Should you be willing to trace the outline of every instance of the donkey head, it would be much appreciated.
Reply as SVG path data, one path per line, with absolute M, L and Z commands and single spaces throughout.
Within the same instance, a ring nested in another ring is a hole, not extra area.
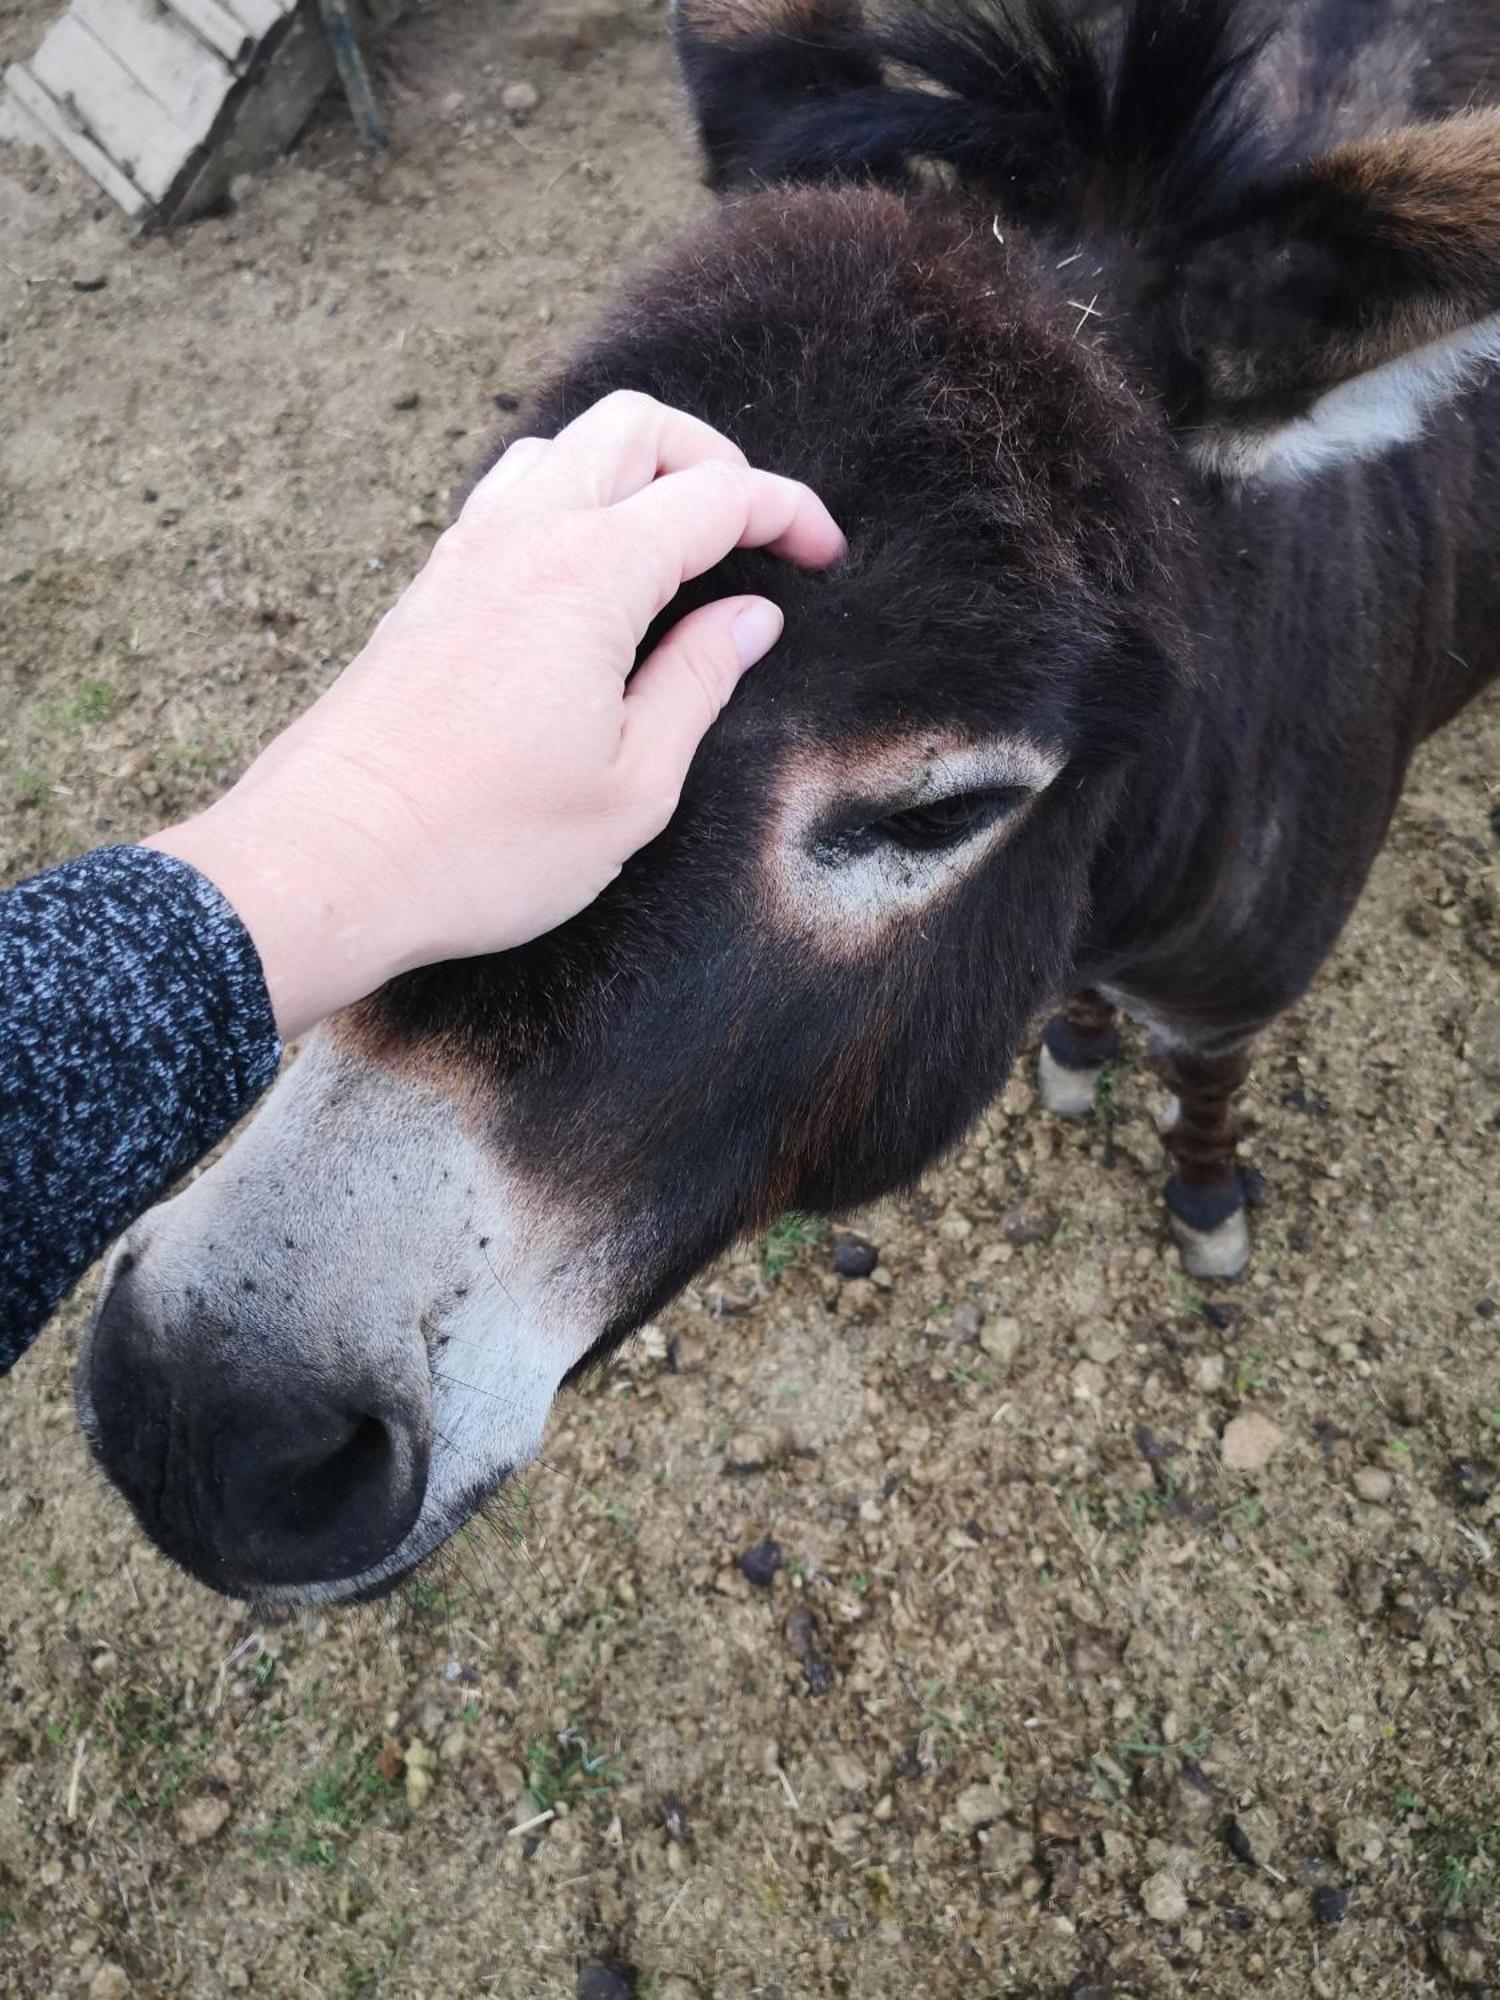
M 1219 475 L 1307 468 L 1402 437 L 1492 338 L 1500 132 L 1481 117 L 1278 169 L 1251 141 L 1248 64 L 1217 5 L 1148 0 L 1098 45 L 1061 15 L 936 14 L 877 38 L 844 0 L 693 0 L 678 20 L 679 45 L 722 207 L 648 279 L 541 399 L 531 428 L 553 429 L 607 390 L 640 389 L 703 414 L 762 461 L 813 483 L 849 533 L 848 560 L 820 577 L 739 555 L 692 594 L 755 588 L 782 602 L 786 633 L 701 749 L 673 824 L 589 911 L 520 952 L 410 975 L 323 1028 L 227 1157 L 133 1229 L 111 1265 L 78 1372 L 81 1415 L 105 1466 L 162 1547 L 219 1589 L 303 1600 L 378 1592 L 453 1532 L 537 1447 L 556 1388 L 648 1317 L 728 1241 L 787 1207 L 836 1212 L 911 1180 L 958 1138 L 1002 1083 L 1029 1018 L 1066 984 L 1121 796 L 1189 689 L 1194 534 L 1210 525 Z M 893 61 L 938 89 L 891 83 Z

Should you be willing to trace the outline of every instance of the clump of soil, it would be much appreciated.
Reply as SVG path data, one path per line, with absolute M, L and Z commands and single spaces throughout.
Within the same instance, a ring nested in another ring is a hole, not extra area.
M 274 1623 L 200 1593 L 153 1555 L 84 1463 L 67 1391 L 83 1296 L 0 1393 L 6 1601 L 0 1644 L 0 1989 L 39 1994 L 741 1995 L 1166 1996 L 1322 2000 L 1494 1991 L 1500 1859 L 1500 1385 L 1497 1239 L 1496 706 L 1489 702 L 1425 752 L 1362 911 L 1311 997 L 1267 1040 L 1249 1096 L 1249 1156 L 1266 1181 L 1252 1278 L 1232 1293 L 1186 1283 L 1164 1234 L 1148 1080 L 1127 1069 L 1095 1126 L 1049 1124 L 1022 1074 L 956 1159 L 914 1196 L 853 1220 L 864 1249 L 797 1231 L 711 1271 L 605 1374 L 558 1409 L 544 1462 L 395 1609 Z M 423 554 L 503 414 L 624 274 L 699 204 L 659 17 L 632 8 L 511 15 L 460 3 L 411 15 L 380 61 L 400 145 L 387 165 L 359 157 L 338 103 L 233 212 L 173 239 L 132 243 L 104 204 L 45 166 L 7 161 L 0 186 L 6 451 L 0 464 L 0 871 L 7 878 L 200 804 L 347 658 Z

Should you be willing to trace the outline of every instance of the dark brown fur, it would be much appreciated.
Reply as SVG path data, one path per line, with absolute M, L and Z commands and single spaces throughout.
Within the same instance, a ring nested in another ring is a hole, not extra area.
M 1074 992 L 1121 1000 L 1158 1030 L 1185 1112 L 1169 1146 L 1199 1227 L 1238 1207 L 1231 1101 L 1253 1036 L 1306 990 L 1358 898 L 1416 748 L 1500 669 L 1500 393 L 1486 383 L 1383 456 L 1326 468 L 1301 485 L 1231 486 L 1214 475 L 1238 436 L 1304 415 L 1342 374 L 1500 309 L 1500 120 L 1392 132 L 1466 108 L 1500 45 L 1478 0 L 1427 10 L 1408 1 L 1134 0 L 1130 7 L 1005 9 L 940 0 L 873 32 L 847 0 L 689 0 L 678 33 L 712 179 L 729 197 L 610 317 L 532 412 L 532 428 L 553 430 L 611 388 L 638 388 L 707 417 L 760 462 L 810 481 L 848 531 L 849 558 L 821 576 L 740 554 L 700 581 L 672 609 L 747 588 L 781 602 L 786 632 L 702 746 L 672 825 L 589 911 L 518 953 L 409 975 L 360 1008 L 340 1031 L 370 1066 L 418 1067 L 456 1097 L 536 1203 L 581 1201 L 619 1257 L 593 1354 L 645 1319 L 731 1239 L 785 1206 L 836 1212 L 916 1178 L 1001 1089 L 1030 1020 Z M 987 745 L 1020 739 L 1047 752 L 1059 773 L 945 892 L 862 943 L 837 922 L 837 858 L 856 838 L 901 848 L 901 808 L 870 775 L 893 743 Z M 833 773 L 796 864 L 827 869 L 834 917 L 821 928 L 775 889 L 782 789 L 795 772 Z M 100 1449 L 130 1491 L 157 1490 L 149 1411 L 115 1369 Z M 1048 1031 L 1060 1060 L 1095 1065 L 1111 1046 L 1107 1006 L 1086 997 Z M 122 1307 L 110 1337 L 154 1345 Z

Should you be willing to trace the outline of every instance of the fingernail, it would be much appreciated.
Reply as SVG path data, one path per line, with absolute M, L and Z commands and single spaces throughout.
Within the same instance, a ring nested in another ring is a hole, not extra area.
M 753 600 L 736 615 L 730 628 L 742 668 L 747 668 L 759 661 L 777 642 L 785 625 L 781 609 L 768 600 Z

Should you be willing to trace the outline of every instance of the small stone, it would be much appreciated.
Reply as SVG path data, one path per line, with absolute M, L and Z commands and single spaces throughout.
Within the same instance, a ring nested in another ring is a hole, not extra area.
M 742 1552 L 738 1559 L 738 1566 L 749 1582 L 761 1588 L 769 1588 L 783 1562 L 783 1555 L 779 1544 L 768 1536 Z
M 433 1785 L 433 1769 L 436 1759 L 431 1749 L 417 1738 L 408 1745 L 405 1754 L 405 1790 L 408 1807 L 413 1812 L 420 1810 L 430 1793 Z
M 1370 1505 L 1383 1506 L 1388 1504 L 1393 1494 L 1395 1483 L 1393 1475 L 1386 1469 L 1376 1466 L 1365 1466 L 1358 1469 L 1353 1476 L 1353 1489 L 1360 1500 Z
M 1366 1559 L 1359 1559 L 1351 1570 L 1350 1593 L 1360 1615 L 1366 1618 L 1374 1618 L 1384 1605 L 1387 1573 L 1377 1564 Z
M 789 1443 L 784 1435 L 770 1436 L 758 1433 L 739 1433 L 730 1439 L 724 1454 L 725 1470 L 744 1473 L 757 1471 L 777 1463 L 788 1455 Z
M 577 2000 L 632 2000 L 636 1990 L 634 1972 L 617 1964 L 593 1963 L 580 1967 L 576 1988 Z
M 1178 1924 L 1187 1916 L 1188 1906 L 1187 1897 L 1180 1881 L 1169 1872 L 1163 1871 L 1150 1876 L 1142 1886 L 1141 1901 L 1146 1914 L 1152 1921 L 1164 1924 Z
M 1247 1866 L 1254 1866 L 1256 1857 L 1250 1837 L 1239 1820 L 1232 1817 L 1226 1823 L 1224 1829 L 1225 1844 L 1235 1860 Z
M 1002 1217 L 1000 1227 L 1003 1238 L 1012 1245 L 1023 1247 L 1049 1240 L 1056 1233 L 1057 1222 L 1053 1213 L 1043 1202 L 1033 1200 L 1020 1203 L 1007 1210 Z
M 1449 1483 L 1455 1497 L 1463 1506 L 1478 1507 L 1485 1505 L 1494 1493 L 1497 1481 L 1497 1468 L 1493 1461 L 1485 1458 L 1465 1458 L 1452 1461 L 1449 1470 Z
M 966 1343 L 981 1338 L 984 1322 L 984 1312 L 975 1301 L 965 1301 L 958 1306 L 947 1321 L 940 1323 L 939 1330 L 956 1343 Z
M 955 1803 L 955 1811 L 961 1824 L 971 1830 L 987 1825 L 1001 1818 L 1006 1809 L 1006 1798 L 996 1787 L 972 1784 L 960 1793 Z
M 1237 1816 L 1234 1823 L 1239 1830 L 1240 1839 L 1248 1853 L 1241 1853 L 1238 1842 L 1230 1847 L 1237 1857 L 1258 1864 L 1268 1863 L 1276 1852 L 1280 1836 L 1279 1824 L 1274 1814 L 1263 1805 L 1242 1810 Z
M 1490 1081 L 1500 1082 L 1500 999 L 1489 1002 L 1476 1013 L 1468 1037 L 1468 1057 L 1477 1071 Z
M 812 1655 L 816 1638 L 816 1618 L 806 1603 L 796 1603 L 788 1614 L 783 1627 L 787 1642 L 794 1654 L 804 1660 Z
M 96 1971 L 88 1987 L 89 2000 L 125 2000 L 131 1991 L 131 1983 L 125 1970 L 114 1962 L 106 1961 Z
M 505 391 L 495 392 L 492 398 L 494 406 L 503 413 L 510 414 L 519 410 L 521 406 L 521 397 L 513 392 Z
M 393 400 L 393 409 L 399 412 L 409 412 L 418 408 L 420 404 L 420 393 L 414 388 L 408 388 L 399 393 Z
M 867 1790 L 869 1783 L 868 1773 L 858 1759 L 846 1752 L 836 1752 L 829 1758 L 829 1770 L 835 1781 L 846 1791 L 857 1792 Z
M 1343 1921 L 1347 1905 L 1346 1891 L 1332 1884 L 1321 1886 L 1314 1890 L 1310 1899 L 1310 1905 L 1313 1916 L 1320 1923 L 1326 1926 L 1334 1926 Z
M 1124 1351 L 1124 1345 L 1120 1338 L 1109 1329 L 1099 1328 L 1090 1330 L 1081 1341 L 1084 1353 L 1090 1361 L 1103 1369 L 1119 1359 Z
M 1023 1333 L 1020 1321 L 1010 1316 L 1000 1315 L 986 1321 L 979 1334 L 979 1344 L 983 1352 L 1005 1365 L 1013 1362 L 1022 1345 Z
M 1226 1426 L 1221 1443 L 1222 1461 L 1227 1470 L 1239 1472 L 1257 1472 L 1265 1468 L 1284 1446 L 1285 1434 L 1273 1421 L 1258 1412 L 1248 1411 L 1236 1417 Z
M 184 1847 L 194 1847 L 212 1838 L 223 1828 L 230 1816 L 230 1806 L 227 1799 L 213 1794 L 192 1800 L 177 1813 L 177 1824 L 179 1839 Z
M 515 119 L 523 119 L 536 110 L 541 100 L 537 86 L 523 80 L 510 83 L 502 89 L 500 102 L 503 110 Z
M 1071 1377 L 1071 1392 L 1074 1400 L 1083 1403 L 1098 1401 L 1103 1397 L 1107 1385 L 1103 1369 L 1098 1363 L 1090 1360 L 1082 1360 L 1074 1367 Z
M 1476 1927 L 1469 1922 L 1444 1924 L 1437 1932 L 1434 1940 L 1436 1955 L 1443 1970 L 1457 1987 L 1481 1992 L 1487 1990 L 1489 1971 L 1486 1951 Z
M 1379 1826 L 1368 1818 L 1350 1817 L 1339 1822 L 1335 1830 L 1334 1851 L 1341 1866 L 1351 1871 L 1372 1866 L 1379 1861 L 1384 1851 L 1384 1836 Z
M 851 1232 L 842 1232 L 835 1237 L 833 1247 L 833 1261 L 835 1269 L 841 1277 L 855 1279 L 864 1279 L 869 1277 L 879 1264 L 879 1250 L 864 1237 Z
M 1192 1387 L 1205 1394 L 1216 1394 L 1223 1388 L 1226 1374 L 1225 1358 L 1219 1354 L 1199 1355 L 1192 1364 L 1191 1375 Z
M 96 293 L 106 288 L 109 282 L 106 273 L 90 273 L 85 275 L 75 276 L 71 281 L 72 290 L 76 293 L 85 294 Z

